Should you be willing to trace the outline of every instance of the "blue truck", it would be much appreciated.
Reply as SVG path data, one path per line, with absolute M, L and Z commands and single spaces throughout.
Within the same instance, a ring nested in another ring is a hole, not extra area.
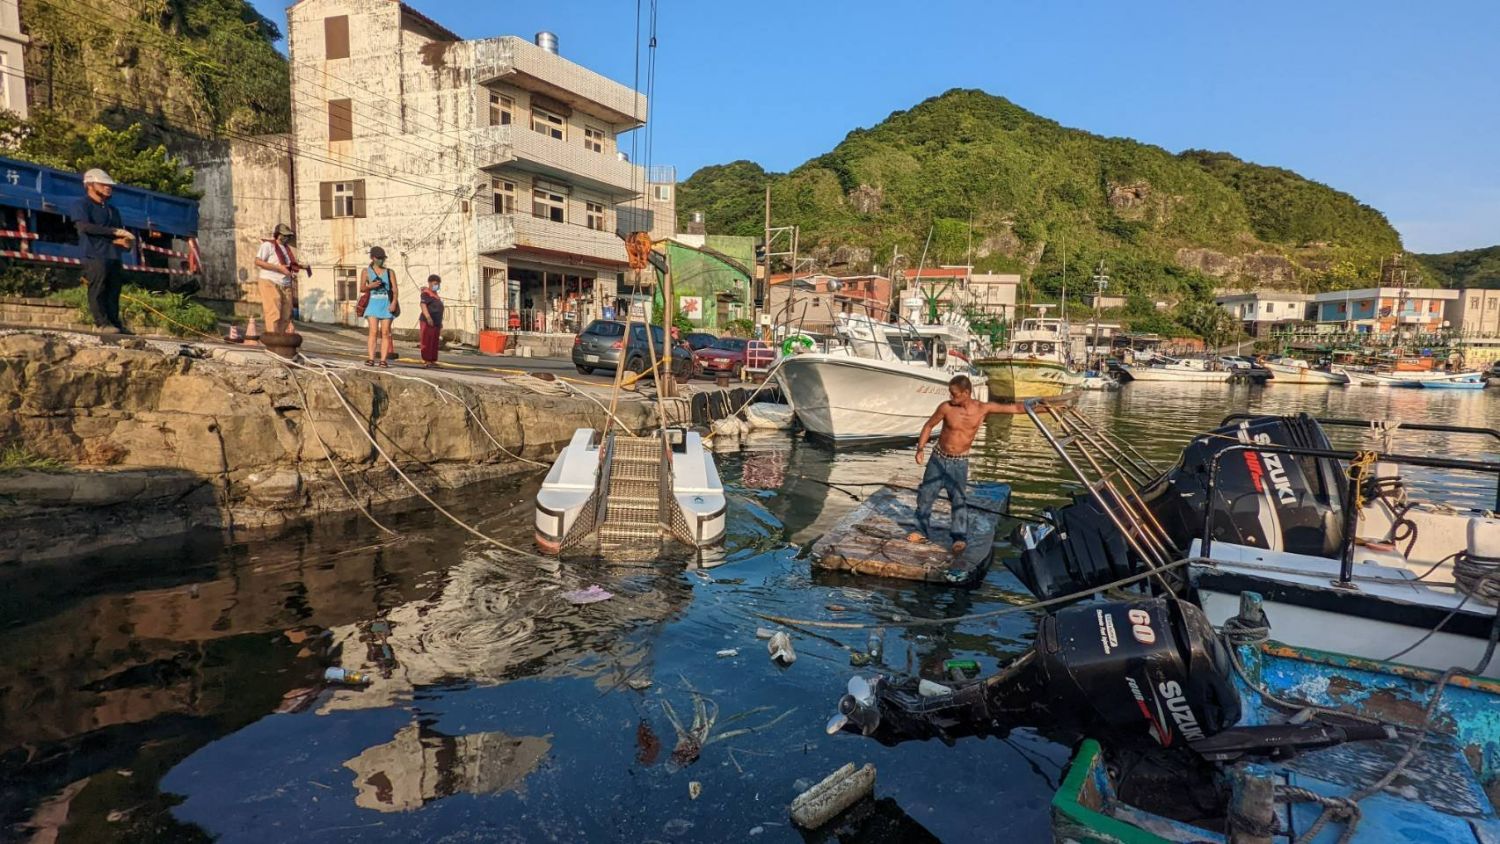
M 71 215 L 85 193 L 81 174 L 0 156 L 0 261 L 41 266 L 80 267 L 83 249 Z M 197 245 L 198 201 L 121 184 L 116 186 L 110 203 L 120 210 L 124 227 L 136 234 L 135 244 L 123 257 L 125 271 L 144 286 L 190 293 L 199 287 L 201 267 Z

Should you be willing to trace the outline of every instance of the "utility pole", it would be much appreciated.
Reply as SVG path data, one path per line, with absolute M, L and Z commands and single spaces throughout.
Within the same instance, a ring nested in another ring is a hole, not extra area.
M 771 203 L 771 186 L 767 183 L 764 196 L 764 228 L 761 270 L 761 277 L 757 280 L 754 300 L 760 304 L 755 310 L 755 317 L 758 324 L 760 312 L 768 305 L 767 291 L 770 279 Z
M 791 261 L 791 271 L 795 275 L 796 226 L 771 227 L 771 189 L 768 183 L 765 189 L 764 208 L 763 277 L 760 288 L 762 308 L 763 313 L 770 313 L 769 292 L 772 286 L 771 281 L 773 258 L 787 256 Z M 783 235 L 787 236 L 790 251 L 776 251 L 774 244 Z M 763 333 L 763 339 L 770 340 L 770 326 Z
M 1108 287 L 1110 279 L 1106 272 L 1103 259 L 1101 259 L 1096 266 L 1092 280 L 1096 287 L 1096 297 L 1094 301 L 1094 322 L 1091 355 L 1097 354 L 1099 342 L 1099 323 L 1100 301 L 1104 292 Z M 1090 368 L 1093 368 L 1091 356 L 1090 361 Z

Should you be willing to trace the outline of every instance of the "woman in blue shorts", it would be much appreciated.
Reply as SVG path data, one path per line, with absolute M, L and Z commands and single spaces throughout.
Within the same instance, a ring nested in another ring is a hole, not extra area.
M 377 360 L 377 348 L 380 352 L 378 362 L 381 367 L 388 367 L 387 350 L 392 344 L 391 335 L 392 320 L 399 314 L 399 303 L 393 270 L 385 267 L 386 254 L 382 247 L 374 246 L 369 250 L 370 262 L 364 273 L 362 292 L 369 292 L 369 299 L 364 312 L 368 325 L 367 359 L 365 365 L 374 366 Z

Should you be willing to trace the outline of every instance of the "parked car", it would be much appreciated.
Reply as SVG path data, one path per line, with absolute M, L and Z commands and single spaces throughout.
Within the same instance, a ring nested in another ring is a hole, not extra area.
M 1252 359 L 1242 356 L 1226 355 L 1218 357 L 1219 362 L 1224 369 L 1234 371 L 1247 371 L 1254 368 L 1255 364 Z
M 597 369 L 616 370 L 624 360 L 625 368 L 636 373 L 648 369 L 651 355 L 647 340 L 646 327 L 638 323 L 632 325 L 628 345 L 625 341 L 625 322 L 599 319 L 592 322 L 575 339 L 572 351 L 572 361 L 580 373 L 590 374 Z M 686 379 L 692 377 L 695 367 L 692 354 L 685 344 L 671 345 L 672 371 L 678 378 Z M 651 329 L 655 350 L 658 355 L 663 355 L 669 347 L 662 327 L 653 325 Z
M 706 332 L 691 332 L 685 335 L 685 339 L 691 350 L 695 352 L 699 350 L 712 347 L 721 339 L 716 335 Z
M 747 365 L 746 355 L 749 340 L 739 338 L 726 337 L 719 338 L 713 346 L 695 350 L 694 355 L 703 374 L 711 377 L 721 373 L 737 374 Z

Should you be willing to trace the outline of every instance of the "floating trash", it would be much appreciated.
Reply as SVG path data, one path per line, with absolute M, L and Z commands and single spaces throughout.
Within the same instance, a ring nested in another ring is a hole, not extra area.
M 613 598 L 613 594 L 596 585 L 592 585 L 586 589 L 576 590 L 561 593 L 564 599 L 575 605 L 586 605 L 601 602 Z
M 848 763 L 797 797 L 792 803 L 790 809 L 792 820 L 804 829 L 816 829 L 873 792 L 876 771 L 873 765 L 866 763 L 863 768 L 856 769 L 853 763 Z

